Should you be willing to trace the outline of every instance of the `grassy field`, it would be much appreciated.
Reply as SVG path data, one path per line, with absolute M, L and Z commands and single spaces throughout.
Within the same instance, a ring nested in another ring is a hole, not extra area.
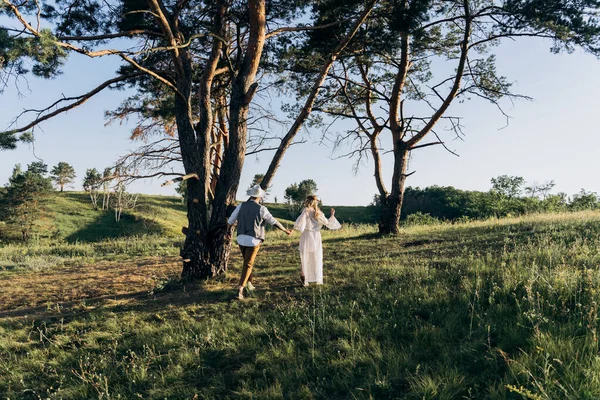
M 68 192 L 60 193 L 56 192 L 43 201 L 46 211 L 43 223 L 44 229 L 40 239 L 52 238 L 56 241 L 64 241 L 69 243 L 80 242 L 96 242 L 106 239 L 147 235 L 158 235 L 172 237 L 181 237 L 181 227 L 187 224 L 185 206 L 182 202 L 181 197 L 140 195 L 135 209 L 126 211 L 119 222 L 115 222 L 114 212 L 110 211 L 93 210 L 88 194 L 81 192 Z M 342 206 L 336 208 L 340 220 L 345 223 L 368 224 L 376 222 L 376 217 L 372 208 L 364 207 Z M 275 217 L 285 224 L 292 224 L 297 215 L 291 212 L 286 204 L 279 204 L 267 203 L 268 208 Z M 11 238 L 16 239 L 20 238 L 20 232 L 14 232 Z M 323 206 L 328 216 L 330 206 Z
M 272 231 L 258 258 L 255 279 L 256 291 L 243 301 L 233 300 L 241 260 L 235 250 L 227 276 L 211 282 L 183 284 L 177 279 L 180 267 L 177 255 L 184 215 L 175 198 L 156 199 L 130 217 L 129 233 L 104 234 L 99 229 L 85 239 L 71 240 L 73 232 L 93 232 L 84 224 L 62 229 L 67 240 L 0 246 L 0 398 L 21 399 L 136 399 L 209 399 L 218 398 L 267 399 L 348 399 L 600 399 L 600 362 L 598 343 L 598 303 L 600 299 L 600 214 L 595 212 L 531 216 L 522 218 L 404 228 L 398 237 L 377 237 L 375 226 L 347 224 L 340 231 L 324 232 L 325 286 L 298 286 L 298 234 L 291 238 Z M 161 211 L 167 201 L 172 201 L 172 211 Z M 154 233 L 132 227 L 155 226 Z

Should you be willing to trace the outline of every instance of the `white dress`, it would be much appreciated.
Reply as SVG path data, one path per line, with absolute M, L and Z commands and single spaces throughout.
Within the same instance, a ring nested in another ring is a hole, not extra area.
M 322 240 L 320 230 L 323 225 L 329 229 L 334 230 L 340 229 L 341 225 L 333 215 L 328 220 L 322 212 L 316 215 L 314 210 L 304 208 L 301 214 L 295 222 L 294 228 L 302 233 L 300 239 L 299 245 L 302 273 L 305 278 L 305 283 L 311 283 L 323 284 L 323 255 Z

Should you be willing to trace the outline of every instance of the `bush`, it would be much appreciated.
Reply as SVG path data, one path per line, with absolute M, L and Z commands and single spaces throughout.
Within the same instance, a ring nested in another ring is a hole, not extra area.
M 408 216 L 404 222 L 404 224 L 408 226 L 425 225 L 437 225 L 441 223 L 441 221 L 427 213 L 416 212 Z
M 462 216 L 452 221 L 453 223 L 458 224 L 467 223 L 473 221 L 473 219 L 467 216 Z

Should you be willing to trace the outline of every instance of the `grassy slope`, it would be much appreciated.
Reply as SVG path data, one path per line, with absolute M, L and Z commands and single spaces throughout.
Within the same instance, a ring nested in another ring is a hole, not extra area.
M 149 234 L 165 234 L 171 236 L 180 230 L 185 221 L 185 210 L 179 198 L 164 196 L 140 196 L 137 208 L 132 212 L 124 212 L 121 221 L 116 222 L 112 211 L 93 210 L 87 194 L 75 192 L 54 193 L 46 202 L 49 217 L 57 236 L 71 242 L 80 241 L 89 242 L 116 237 Z
M 16 269 L 0 274 L 0 323 L 0 397 L 21 398 L 158 398 L 295 398 L 522 399 L 593 399 L 600 397 L 599 359 L 597 335 L 600 294 L 600 214 L 591 212 L 405 229 L 399 237 L 377 237 L 373 227 L 347 226 L 338 232 L 324 232 L 326 286 L 302 288 L 295 283 L 298 269 L 297 240 L 272 231 L 256 265 L 256 293 L 242 302 L 231 300 L 241 260 L 235 251 L 228 275 L 217 281 L 183 286 L 167 277 L 178 273 L 177 242 L 171 239 L 150 237 L 32 248 L 13 246 L 0 248 L 0 257 L 37 257 L 39 264 L 53 257 L 54 268 Z
M 93 210 L 88 195 L 82 192 L 69 192 L 61 193 L 55 192 L 45 202 L 48 212 L 47 219 L 55 237 L 70 242 L 94 242 L 103 239 L 150 234 L 159 234 L 171 237 L 180 235 L 181 227 L 187 225 L 185 209 L 180 197 L 160 196 L 152 196 L 144 195 L 139 197 L 138 205 L 134 211 L 125 211 L 120 222 L 116 222 L 112 211 Z M 341 206 L 336 208 L 338 217 L 344 223 L 373 223 L 375 219 L 373 211 L 366 207 Z M 295 218 L 289 211 L 285 204 L 266 204 L 273 215 L 284 223 L 291 224 Z M 329 206 L 325 206 L 324 210 L 329 214 Z

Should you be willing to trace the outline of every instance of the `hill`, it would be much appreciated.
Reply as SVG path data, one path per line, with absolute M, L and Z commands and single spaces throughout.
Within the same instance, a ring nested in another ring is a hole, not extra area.
M 43 202 L 47 210 L 44 227 L 41 231 L 41 238 L 50 237 L 55 240 L 63 240 L 70 243 L 79 242 L 95 242 L 107 239 L 122 237 L 130 237 L 144 235 L 157 235 L 169 237 L 181 237 L 181 227 L 187 225 L 185 205 L 181 202 L 181 197 L 149 195 L 140 195 L 135 208 L 124 212 L 120 221 L 116 223 L 114 212 L 109 210 L 94 210 L 87 194 L 82 192 L 54 192 Z M 344 223 L 373 223 L 375 219 L 374 211 L 367 207 L 353 207 L 344 206 L 336 207 L 338 218 Z M 272 214 L 283 223 L 292 224 L 295 218 L 295 214 L 290 212 L 287 205 L 266 203 Z M 328 213 L 329 205 L 323 209 Z M 11 236 L 17 239 L 18 233 Z
M 242 302 L 232 299 L 241 261 L 235 251 L 226 277 L 203 283 L 183 283 L 178 280 L 177 240 L 159 236 L 108 239 L 97 243 L 70 243 L 21 246 L 12 244 L 0 248 L 0 259 L 21 261 L 21 266 L 0 271 L 0 394 L 10 398 L 146 398 L 150 399 L 231 398 L 283 398 L 522 399 L 592 399 L 600 397 L 598 370 L 598 305 L 600 301 L 600 213 L 585 212 L 404 228 L 398 237 L 376 236 L 375 227 L 347 225 L 340 231 L 324 232 L 325 285 L 302 288 L 297 283 L 299 259 L 296 248 L 298 236 L 290 238 L 272 231 L 256 265 L 256 291 Z

